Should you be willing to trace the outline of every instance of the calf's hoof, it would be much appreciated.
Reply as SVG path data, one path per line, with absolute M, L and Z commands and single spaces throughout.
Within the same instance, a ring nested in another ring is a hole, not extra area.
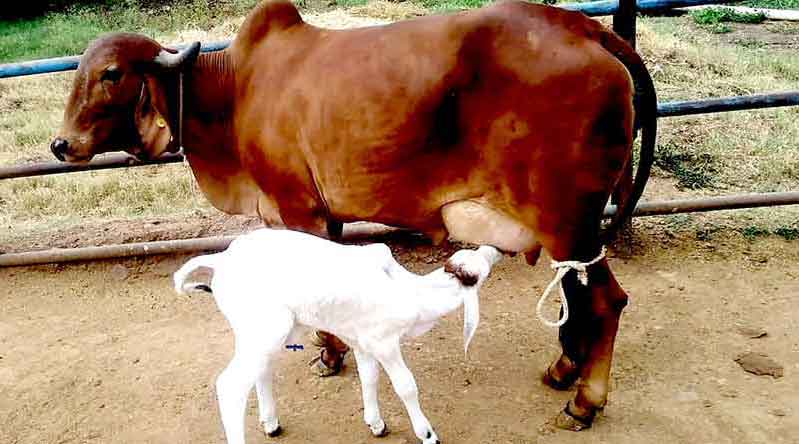
M 440 440 L 438 438 L 432 431 L 428 431 L 426 437 L 422 442 L 422 444 L 440 444 Z
M 265 423 L 263 424 L 264 428 L 264 432 L 268 437 L 273 438 L 278 436 L 282 434 L 283 430 L 281 426 L 278 424 L 272 428 L 271 429 L 267 428 L 267 424 Z
M 383 420 L 379 420 L 381 421 L 377 424 L 373 425 L 369 425 L 370 430 L 374 437 L 386 437 L 389 433 L 389 429 Z
M 554 426 L 560 429 L 572 431 L 579 431 L 590 428 L 594 419 L 594 415 L 592 414 L 588 416 L 582 417 L 574 415 L 570 410 L 569 403 L 567 403 L 566 407 L 562 410 L 554 420 Z

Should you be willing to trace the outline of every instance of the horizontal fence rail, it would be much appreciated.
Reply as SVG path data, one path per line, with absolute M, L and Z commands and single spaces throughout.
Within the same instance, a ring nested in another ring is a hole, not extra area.
M 184 157 L 180 154 L 167 154 L 153 160 L 141 161 L 130 155 L 122 153 L 101 155 L 88 163 L 78 164 L 56 161 L 30 163 L 0 167 L 0 180 L 5 179 L 19 178 L 87 171 L 155 165 L 183 162 Z
M 692 115 L 706 113 L 714 113 L 788 106 L 799 106 L 799 91 L 787 92 L 691 101 L 666 102 L 658 105 L 658 117 L 672 117 Z M 0 180 L 7 179 L 66 173 L 162 164 L 180 162 L 184 159 L 181 154 L 168 154 L 149 161 L 140 161 L 128 154 L 113 154 L 103 156 L 84 164 L 74 164 L 54 161 L 5 166 L 0 167 Z
M 17 253 L 0 254 L 0 267 L 24 266 L 51 263 L 57 263 L 169 254 L 193 253 L 203 251 L 218 251 L 226 248 L 236 236 L 222 236 L 194 239 L 182 239 L 89 247 L 57 249 Z M 762 207 L 791 204 L 799 204 L 799 192 L 785 192 L 781 193 L 766 193 L 716 197 L 702 199 L 643 202 L 636 207 L 632 217 L 638 217 L 675 214 L 702 211 L 728 210 L 753 207 Z M 366 223 L 345 224 L 343 239 L 347 242 L 369 239 L 403 230 L 378 224 Z M 611 218 L 617 210 L 613 205 L 605 209 L 604 218 Z
M 67 71 L 76 69 L 81 56 L 68 56 L 63 57 L 44 59 L 24 62 L 4 64 L 0 65 L 0 79 L 14 77 Z M 637 10 L 641 12 L 650 12 L 670 9 L 713 4 L 729 3 L 735 0 L 637 0 Z M 566 4 L 557 6 L 570 10 L 582 12 L 589 16 L 604 16 L 613 15 L 618 9 L 618 1 L 598 1 L 598 2 Z M 206 43 L 202 45 L 202 52 L 218 51 L 226 48 L 230 44 L 229 40 L 220 42 Z M 178 45 L 174 48 L 181 48 L 185 45 Z
M 774 93 L 700 100 L 696 101 L 678 101 L 658 104 L 658 117 L 671 117 L 710 113 L 714 113 L 791 106 L 799 106 L 799 91 L 789 91 L 791 92 Z
M 63 57 L 51 58 L 31 61 L 5 64 L 0 65 L 0 79 L 6 78 L 60 72 L 73 70 L 77 69 L 80 60 L 80 56 L 67 56 Z M 211 52 L 221 50 L 228 46 L 230 42 L 224 41 L 223 42 L 203 43 L 201 49 L 202 52 Z M 177 45 L 173 48 L 181 49 L 188 45 Z

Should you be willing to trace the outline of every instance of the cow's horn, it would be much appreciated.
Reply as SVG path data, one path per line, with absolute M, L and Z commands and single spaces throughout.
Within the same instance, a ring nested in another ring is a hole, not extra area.
M 156 65 L 164 69 L 178 69 L 186 63 L 191 63 L 196 59 L 199 53 L 201 46 L 200 42 L 193 42 L 185 48 L 175 53 L 162 49 L 153 61 Z

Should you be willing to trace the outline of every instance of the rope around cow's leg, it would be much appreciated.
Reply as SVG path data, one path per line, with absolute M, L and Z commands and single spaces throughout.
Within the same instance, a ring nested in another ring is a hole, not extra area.
M 562 280 L 569 271 L 573 270 L 577 271 L 578 279 L 582 285 L 588 286 L 588 278 L 587 267 L 596 264 L 606 256 L 606 247 L 603 246 L 598 256 L 588 262 L 570 261 L 551 261 L 551 268 L 556 271 L 556 275 L 544 291 L 537 304 L 536 313 L 539 320 L 546 326 L 555 328 L 563 326 L 567 321 L 569 317 L 569 309 L 568 304 L 562 284 Z M 543 313 L 543 307 L 553 289 L 557 284 L 560 288 L 560 298 L 563 311 L 561 317 L 556 321 L 551 321 L 546 318 Z

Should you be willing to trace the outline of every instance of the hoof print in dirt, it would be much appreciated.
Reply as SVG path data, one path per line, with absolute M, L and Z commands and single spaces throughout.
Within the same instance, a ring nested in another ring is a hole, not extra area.
M 784 374 L 784 370 L 783 366 L 767 356 L 766 354 L 751 352 L 741 354 L 735 360 L 746 372 L 761 376 L 771 376 L 776 379 L 782 377 Z

